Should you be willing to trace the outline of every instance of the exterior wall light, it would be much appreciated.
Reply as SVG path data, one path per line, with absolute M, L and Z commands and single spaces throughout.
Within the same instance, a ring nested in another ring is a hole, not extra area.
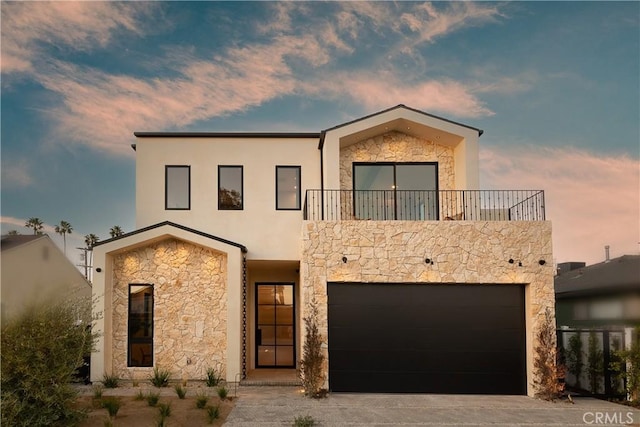
M 429 258 L 426 258 L 425 261 L 426 265 L 427 264 L 433 265 L 433 261 Z
M 347 262 L 347 257 L 345 256 L 342 257 L 342 262 L 345 263 Z
M 97 269 L 96 267 L 96 272 L 99 273 L 103 270 L 99 267 Z
M 539 265 L 543 266 L 544 264 L 545 266 L 546 262 L 544 259 L 542 259 L 538 261 Z

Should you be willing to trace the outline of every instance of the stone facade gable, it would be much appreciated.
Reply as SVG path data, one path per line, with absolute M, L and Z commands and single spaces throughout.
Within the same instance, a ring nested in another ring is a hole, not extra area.
M 227 338 L 227 287 L 226 254 L 175 239 L 168 239 L 114 256 L 113 319 L 113 373 L 121 378 L 147 379 L 153 368 L 127 367 L 128 284 L 154 284 L 154 365 L 171 371 L 172 378 L 201 379 L 205 377 L 207 367 L 213 367 L 225 374 Z
M 438 162 L 438 184 L 440 190 L 455 190 L 454 171 L 454 157 L 453 148 L 437 144 L 426 139 L 414 137 L 400 132 L 390 132 L 355 143 L 341 149 L 340 154 L 340 190 L 353 190 L 352 162 Z

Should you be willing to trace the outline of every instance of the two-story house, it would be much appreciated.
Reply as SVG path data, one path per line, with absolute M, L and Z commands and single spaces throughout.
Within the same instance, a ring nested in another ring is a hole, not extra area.
M 479 190 L 478 129 L 400 105 L 317 133 L 136 133 L 136 231 L 99 243 L 94 250 L 94 296 L 99 300 L 95 310 L 104 314 L 95 324 L 102 335 L 92 356 L 92 381 L 100 380 L 105 371 L 123 378 L 147 378 L 154 366 L 170 369 L 174 378 L 203 378 L 207 367 L 218 368 L 229 382 L 262 368 L 295 369 L 298 365 L 304 338 L 303 321 L 313 300 L 318 305 L 320 331 L 325 341 L 326 385 L 331 391 L 532 394 L 534 338 L 547 310 L 554 308 L 551 224 L 545 220 L 543 192 Z

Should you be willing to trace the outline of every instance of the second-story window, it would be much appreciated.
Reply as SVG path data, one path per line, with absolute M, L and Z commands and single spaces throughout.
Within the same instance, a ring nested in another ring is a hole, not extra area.
M 190 210 L 190 166 L 178 165 L 167 165 L 165 168 L 165 209 L 170 210 Z
M 276 210 L 301 210 L 301 166 L 276 166 Z
M 218 166 L 218 209 L 223 210 L 243 210 L 243 166 Z

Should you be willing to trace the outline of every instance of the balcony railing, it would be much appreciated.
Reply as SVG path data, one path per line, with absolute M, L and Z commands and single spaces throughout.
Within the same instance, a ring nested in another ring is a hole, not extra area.
M 324 220 L 328 221 L 347 220 L 401 220 L 422 221 L 445 220 L 489 221 L 545 221 L 544 191 L 535 190 L 448 190 L 444 191 L 390 190 L 307 190 L 303 212 L 305 220 Z

